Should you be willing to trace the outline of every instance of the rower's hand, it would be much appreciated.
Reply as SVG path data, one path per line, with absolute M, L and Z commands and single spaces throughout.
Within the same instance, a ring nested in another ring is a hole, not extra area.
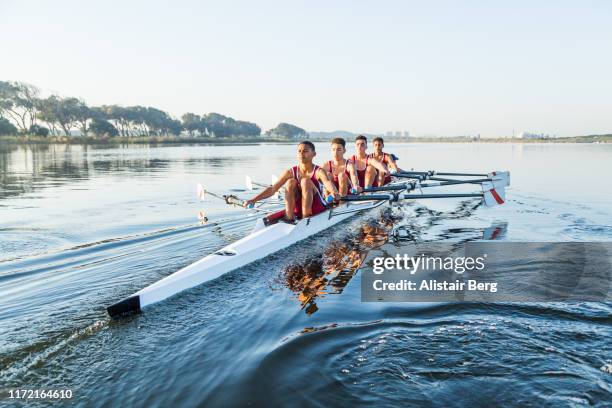
M 337 191 L 333 193 L 334 201 L 335 203 L 339 202 L 341 198 L 340 194 Z
M 255 201 L 251 199 L 247 200 L 246 199 L 243 203 L 243 207 L 249 209 L 254 207 Z
M 353 190 L 355 190 L 355 194 L 358 194 L 362 192 L 363 190 L 363 188 L 361 186 L 357 185 L 353 187 Z

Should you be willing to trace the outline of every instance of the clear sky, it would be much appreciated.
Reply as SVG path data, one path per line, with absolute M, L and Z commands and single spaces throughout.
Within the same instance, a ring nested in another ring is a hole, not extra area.
M 505 136 L 523 130 L 562 136 L 612 132 L 612 1 L 262 1 L 55 1 L 0 0 L 0 80 L 19 80 L 37 85 L 45 92 L 84 98 L 90 104 L 151 105 L 178 116 L 185 112 L 217 112 L 257 123 L 265 130 L 284 120 L 312 131 L 348 130 L 374 133 L 407 129 L 413 134 Z

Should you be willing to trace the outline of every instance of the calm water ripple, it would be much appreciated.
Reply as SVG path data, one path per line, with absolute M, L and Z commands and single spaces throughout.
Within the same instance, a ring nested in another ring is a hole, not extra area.
M 612 147 L 599 145 L 478 145 L 409 144 L 387 146 L 400 157 L 400 166 L 427 169 L 442 163 L 450 170 L 510 169 L 513 176 L 506 206 L 487 211 L 473 201 L 425 202 L 355 218 L 339 229 L 323 233 L 152 307 L 143 314 L 116 321 L 108 320 L 104 307 L 249 233 L 256 218 L 210 199 L 200 203 L 195 196 L 195 183 L 202 182 L 212 191 L 243 195 L 244 173 L 263 183 L 293 163 L 293 145 L 201 146 L 131 146 L 108 148 L 65 146 L 0 148 L 0 383 L 4 386 L 74 388 L 76 406 L 114 407 L 122 404 L 147 407 L 184 406 L 281 405 L 328 406 L 336 404 L 466 406 L 609 406 L 612 396 L 612 303 L 361 303 L 359 268 L 370 268 L 372 257 L 399 252 L 417 242 L 492 239 L 512 241 L 612 241 L 612 192 L 601 189 L 612 169 Z M 205 209 L 209 224 L 198 225 L 197 213 Z M 318 145 L 320 159 L 328 158 L 327 145 Z M 583 166 L 569 168 L 578 156 Z

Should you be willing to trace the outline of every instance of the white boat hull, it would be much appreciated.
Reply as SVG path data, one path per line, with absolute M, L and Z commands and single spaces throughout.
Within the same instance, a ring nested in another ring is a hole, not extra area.
M 345 204 L 312 217 L 300 220 L 297 224 L 291 224 L 280 222 L 267 226 L 263 224 L 263 219 L 259 219 L 252 232 L 243 238 L 195 262 L 135 293 L 126 299 L 106 308 L 111 317 L 139 311 L 145 307 L 163 300 L 183 291 L 197 286 L 227 273 L 256 261 L 318 233 L 352 216 L 357 212 L 377 207 L 383 202 L 374 203 L 370 201 Z

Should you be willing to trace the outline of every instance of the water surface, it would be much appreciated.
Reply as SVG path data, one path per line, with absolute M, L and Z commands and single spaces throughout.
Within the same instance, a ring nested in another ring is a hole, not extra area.
M 612 192 L 607 188 L 612 170 L 612 145 L 388 144 L 404 168 L 473 171 L 510 170 L 513 178 L 506 205 L 492 209 L 479 208 L 473 201 L 425 202 L 354 218 L 341 228 L 320 235 L 147 309 L 143 314 L 116 321 L 107 319 L 105 307 L 248 233 L 255 217 L 210 199 L 199 203 L 194 194 L 198 181 L 212 191 L 248 196 L 243 190 L 245 173 L 264 183 L 294 163 L 294 146 L 264 144 L 237 146 L 129 146 L 106 148 L 81 146 L 1 147 L 0 155 L 0 384 L 7 387 L 52 387 L 73 388 L 78 406 L 166 406 L 180 403 L 185 406 L 375 404 L 383 406 L 414 404 L 447 406 L 494 405 L 606 406 L 612 398 L 612 346 L 612 305 L 605 303 L 475 304 L 360 303 L 360 268 L 369 268 L 370 259 L 426 241 L 462 241 L 483 239 L 492 228 L 502 231 L 493 238 L 512 241 L 612 241 Z M 330 158 L 326 144 L 317 144 L 319 162 Z M 205 209 L 210 223 L 200 226 L 196 214 Z

